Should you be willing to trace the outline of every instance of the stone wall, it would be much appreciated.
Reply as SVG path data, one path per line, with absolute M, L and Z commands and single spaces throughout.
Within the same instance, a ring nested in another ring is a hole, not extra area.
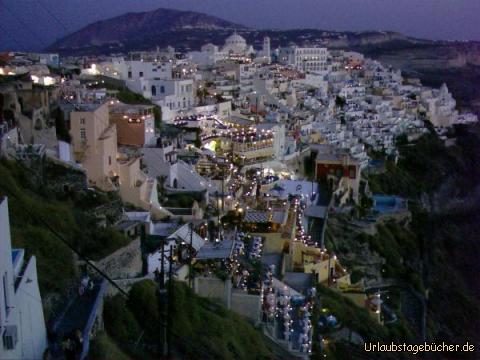
M 194 290 L 197 295 L 211 299 L 218 300 L 228 308 L 230 308 L 231 303 L 231 299 L 232 285 L 230 280 L 223 281 L 215 277 L 196 277 L 194 280 Z
M 134 278 L 140 275 L 142 271 L 142 258 L 139 237 L 126 246 L 117 250 L 113 253 L 96 263 L 96 265 L 110 277 L 113 279 L 121 279 Z
M 147 275 L 142 277 L 138 277 L 125 279 L 121 279 L 115 280 L 115 284 L 119 287 L 124 291 L 128 293 L 134 284 L 141 281 L 148 280 L 154 280 L 154 276 L 153 274 L 149 274 Z M 109 296 L 113 296 L 119 293 L 119 289 L 111 284 L 109 283 L 106 291 L 106 295 Z
M 243 291 L 232 288 L 231 280 L 223 281 L 215 277 L 196 277 L 194 280 L 194 289 L 196 294 L 200 296 L 219 301 L 227 308 L 255 323 L 260 322 L 261 306 L 261 300 L 259 295 L 251 295 Z
M 261 300 L 259 295 L 251 295 L 243 291 L 239 290 L 233 290 L 231 297 L 231 310 L 245 317 L 255 323 L 257 323 L 260 321 L 261 311 Z

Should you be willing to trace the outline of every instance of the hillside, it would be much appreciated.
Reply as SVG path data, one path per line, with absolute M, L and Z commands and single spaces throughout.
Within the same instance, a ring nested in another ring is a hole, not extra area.
M 236 28 L 241 29 L 245 26 L 235 24 L 219 18 L 196 12 L 182 11 L 161 8 L 156 10 L 148 12 L 128 13 L 109 19 L 96 22 L 89 25 L 59 40 L 50 46 L 51 50 L 79 49 L 93 47 L 128 46 L 132 43 L 141 43 L 149 39 L 154 40 L 160 38 L 165 34 L 171 31 L 186 30 L 192 31 L 197 30 L 203 30 L 210 31 L 218 29 L 231 29 Z
M 195 49 L 208 42 L 219 43 L 234 29 L 247 39 L 250 44 L 261 44 L 264 36 L 269 36 L 274 47 L 292 42 L 301 43 L 322 44 L 333 48 L 376 45 L 393 42 L 405 42 L 409 44 L 432 43 L 430 41 L 411 38 L 399 33 L 386 31 L 342 32 L 317 29 L 296 29 L 288 30 L 250 29 L 243 25 L 237 24 L 206 14 L 195 12 L 160 8 L 149 12 L 128 13 L 112 18 L 92 23 L 50 45 L 48 51 L 60 51 L 65 54 L 85 54 L 119 52 L 153 49 L 157 46 L 163 47 L 171 45 L 180 50 Z
M 418 289 L 425 288 L 428 292 L 427 338 L 455 343 L 467 340 L 478 341 L 479 323 L 471 320 L 480 318 L 478 297 L 480 292 L 477 276 L 479 269 L 477 260 L 480 255 L 480 245 L 478 241 L 479 223 L 479 198 L 478 184 L 480 180 L 480 172 L 477 166 L 480 152 L 480 130 L 478 126 L 470 127 L 456 127 L 457 144 L 447 148 L 432 134 L 421 139 L 413 146 L 400 146 L 401 157 L 397 165 L 389 164 L 385 174 L 370 177 L 369 181 L 373 192 L 400 194 L 410 199 L 410 208 L 413 214 L 410 230 L 404 234 L 406 239 L 398 243 L 399 251 L 407 251 L 408 256 L 402 256 L 412 264 L 410 272 L 417 274 L 408 281 Z M 390 245 L 388 252 L 397 251 L 391 242 L 385 242 Z M 383 254 L 388 264 L 394 263 L 388 259 L 388 254 Z M 392 260 L 402 258 L 394 254 Z M 382 241 L 386 241 L 389 237 L 382 237 Z
M 261 331 L 256 329 L 240 316 L 228 310 L 221 305 L 195 295 L 192 290 L 182 283 L 175 283 L 173 293 L 174 299 L 170 315 L 173 320 L 171 329 L 172 341 L 172 352 L 174 358 L 193 359 L 272 359 L 272 353 Z M 165 315 L 160 313 L 157 296 L 157 286 L 153 281 L 145 280 L 134 285 L 130 291 L 127 300 L 119 294 L 106 300 L 104 314 L 107 335 L 111 337 L 122 350 L 133 358 L 150 359 L 159 358 L 160 345 L 161 341 L 162 323 L 168 321 Z M 106 357 L 99 356 L 95 358 L 101 359 Z M 139 339 L 139 333 L 144 335 Z
M 35 254 L 37 261 L 37 268 L 45 315 L 48 321 L 62 305 L 65 296 L 78 285 L 78 275 L 75 263 L 75 256 L 69 247 L 91 259 L 97 260 L 102 258 L 119 248 L 128 244 L 129 240 L 122 234 L 110 227 L 100 228 L 90 210 L 115 200 L 106 195 L 85 191 L 65 191 L 55 186 L 66 172 L 65 168 L 49 164 L 43 164 L 43 171 L 36 167 L 29 168 L 17 162 L 2 160 L 0 164 L 0 195 L 8 195 L 13 248 L 25 248 L 27 258 Z M 74 177 L 75 173 L 70 173 L 66 176 Z M 65 242 L 56 235 L 61 235 Z

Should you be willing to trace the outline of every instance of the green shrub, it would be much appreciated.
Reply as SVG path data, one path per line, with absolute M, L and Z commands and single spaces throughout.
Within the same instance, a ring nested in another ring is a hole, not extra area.
M 191 289 L 181 283 L 175 283 L 171 310 L 170 314 L 174 320 L 172 324 L 172 337 L 174 352 L 183 358 L 220 359 L 271 359 L 271 353 L 264 340 L 263 335 L 241 317 L 219 305 L 208 300 L 195 295 Z M 159 314 L 157 295 L 157 286 L 153 281 L 148 280 L 137 283 L 133 286 L 126 302 L 118 296 L 106 302 L 105 306 L 107 332 L 119 343 L 130 343 L 137 341 L 140 331 L 146 331 L 141 341 L 147 348 L 154 349 L 159 347 L 161 324 L 164 320 Z M 119 313 L 120 320 L 112 318 Z M 135 324 L 141 324 L 141 330 L 137 329 Z M 109 325 L 107 321 L 113 321 Z
M 126 301 L 122 295 L 117 294 L 116 296 L 106 299 L 104 306 L 104 317 L 105 327 L 108 334 L 118 341 L 123 342 L 135 341 L 139 336 L 141 332 L 141 328 L 134 315 L 127 309 Z
M 119 360 L 128 360 L 131 358 L 120 350 L 116 344 L 103 332 L 101 332 L 96 334 L 95 338 L 91 341 L 89 353 L 87 358 L 94 360 L 108 360 L 112 359 Z

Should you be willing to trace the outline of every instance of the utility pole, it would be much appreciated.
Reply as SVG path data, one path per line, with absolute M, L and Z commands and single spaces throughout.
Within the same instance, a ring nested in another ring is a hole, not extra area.
M 160 269 L 160 273 L 158 273 L 158 267 L 156 271 L 156 276 L 159 287 L 158 290 L 158 296 L 160 319 L 161 326 L 160 337 L 160 342 L 161 356 L 163 357 L 167 355 L 167 330 L 165 321 L 166 309 L 166 297 L 167 295 L 165 285 L 165 273 L 164 269 L 165 251 L 165 244 L 162 240 L 161 247 L 161 255 L 160 262 L 161 260 Z
M 217 190 L 216 192 L 217 204 L 217 217 L 218 233 L 217 235 L 219 240 L 220 236 L 220 228 L 221 224 L 220 219 L 220 206 L 218 202 L 220 198 L 220 194 Z
M 193 224 L 191 223 L 189 223 L 190 227 L 190 251 L 192 252 L 189 257 L 189 285 L 192 289 L 193 287 L 194 281 L 193 276 L 194 276 L 192 263 L 193 259 Z
M 172 312 L 174 301 L 174 294 L 173 271 L 173 245 L 170 245 L 169 268 L 168 276 L 169 280 L 168 285 L 168 297 L 167 306 L 168 304 L 167 313 L 166 335 L 167 349 L 167 358 L 171 360 L 172 350 L 172 331 L 173 319 Z
M 225 165 L 224 163 L 222 174 L 222 191 L 221 189 L 222 193 L 222 213 L 224 213 L 224 187 L 225 169 Z M 226 160 L 228 160 L 227 158 Z

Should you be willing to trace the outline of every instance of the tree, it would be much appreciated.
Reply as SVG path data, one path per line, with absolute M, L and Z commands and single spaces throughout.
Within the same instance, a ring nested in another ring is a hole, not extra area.
M 335 105 L 340 108 L 343 109 L 344 105 L 345 107 L 346 102 L 345 98 L 342 97 L 337 95 L 335 101 Z
M 142 281 L 134 284 L 130 290 L 127 302 L 127 306 L 134 315 L 139 324 L 143 324 L 144 328 L 147 330 L 146 337 L 156 341 L 156 334 L 161 330 L 161 322 L 165 321 L 159 312 L 157 293 L 157 284 L 152 281 Z
M 199 148 L 203 145 L 202 144 L 200 136 L 200 131 L 197 131 L 196 134 L 196 136 L 194 144 L 197 148 Z
M 55 123 L 57 138 L 60 140 L 70 143 L 71 141 L 71 137 L 65 123 L 63 113 L 60 108 L 56 108 L 53 112 L 53 115 L 55 119 Z
M 119 294 L 115 296 L 107 299 L 105 303 L 104 320 L 107 332 L 118 341 L 126 342 L 135 340 L 141 331 L 139 324 L 132 313 L 127 307 L 125 299 Z
M 200 104 L 203 104 L 207 95 L 208 95 L 208 91 L 206 87 L 199 87 L 196 94 L 197 96 L 200 100 Z
M 160 202 L 162 202 L 164 201 L 165 193 L 165 185 L 167 178 L 167 176 L 163 175 L 157 177 L 157 189 L 159 197 Z
M 154 118 L 155 124 L 155 128 L 159 130 L 161 129 L 162 119 L 162 112 L 160 107 L 156 106 L 153 109 Z

